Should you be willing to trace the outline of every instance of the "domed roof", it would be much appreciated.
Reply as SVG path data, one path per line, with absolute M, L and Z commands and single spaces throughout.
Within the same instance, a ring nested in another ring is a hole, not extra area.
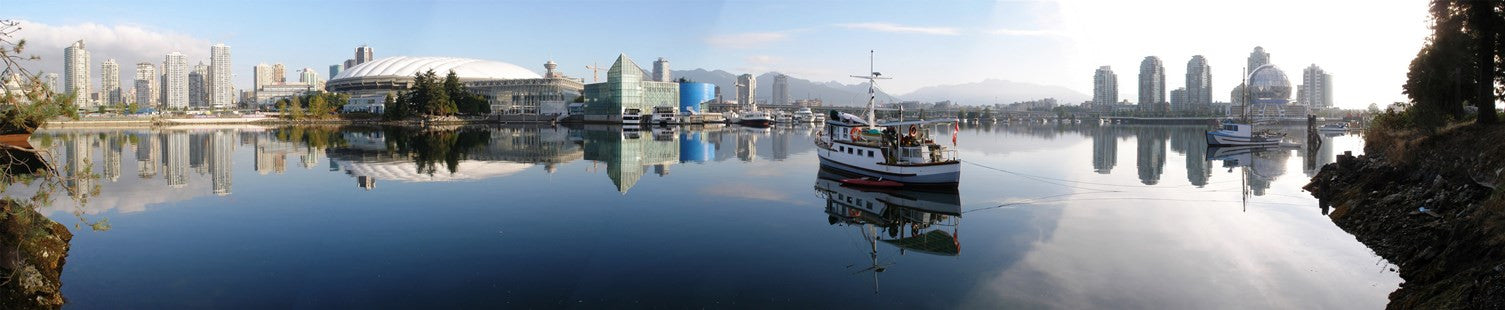
M 518 79 L 541 78 L 537 73 L 516 65 L 502 62 L 475 59 L 443 57 L 418 57 L 398 56 L 378 59 L 346 69 L 331 79 L 331 81 L 350 78 L 383 77 L 412 77 L 417 73 L 432 70 L 442 77 L 452 70 L 463 80 L 486 79 Z
M 1291 85 L 1286 75 L 1274 65 L 1264 65 L 1255 69 L 1250 75 L 1248 79 L 1249 86 L 1248 90 L 1255 103 L 1284 103 L 1289 100 L 1291 93 Z

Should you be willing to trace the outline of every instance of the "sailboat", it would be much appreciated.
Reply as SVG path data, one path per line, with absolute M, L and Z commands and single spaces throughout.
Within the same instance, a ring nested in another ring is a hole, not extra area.
M 956 124 L 955 119 L 923 120 L 902 120 L 880 124 L 875 118 L 876 81 L 882 79 L 890 79 L 872 70 L 872 51 L 870 51 L 870 71 L 867 75 L 851 77 L 868 80 L 870 94 L 865 117 L 835 111 L 831 111 L 824 130 L 815 140 L 821 167 L 833 169 L 852 175 L 898 182 L 908 186 L 956 187 L 960 176 L 960 162 L 955 150 L 937 143 L 931 133 L 931 126 L 939 124 Z M 952 140 L 954 148 L 956 141 L 956 131 L 953 127 Z
M 1230 120 L 1224 120 L 1219 129 L 1205 132 L 1206 139 L 1209 146 L 1268 146 L 1279 145 L 1284 138 L 1284 134 L 1265 132 L 1258 132 L 1254 130 L 1253 123 L 1249 122 L 1248 111 L 1252 101 L 1249 95 L 1250 89 L 1249 77 L 1246 72 L 1244 79 L 1242 95 L 1245 101 L 1241 109 L 1241 122 L 1237 123 Z

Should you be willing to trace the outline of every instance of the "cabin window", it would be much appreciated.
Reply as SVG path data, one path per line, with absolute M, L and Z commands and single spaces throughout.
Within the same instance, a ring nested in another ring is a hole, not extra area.
M 872 150 L 868 150 L 867 153 L 867 157 L 874 157 L 874 154 Z

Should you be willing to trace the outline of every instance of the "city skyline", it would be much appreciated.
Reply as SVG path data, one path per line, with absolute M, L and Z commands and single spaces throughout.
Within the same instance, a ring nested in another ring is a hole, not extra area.
M 31 41 L 29 52 L 43 56 L 41 71 L 61 73 L 60 43 L 88 39 L 96 59 L 114 58 L 123 63 L 146 61 L 174 51 L 186 53 L 189 62 L 209 61 L 209 46 L 220 43 L 236 47 L 233 86 L 240 90 L 250 89 L 254 63 L 284 63 L 293 68 L 324 68 L 351 59 L 353 47 L 366 45 L 378 50 L 375 57 L 406 56 L 470 57 L 524 65 L 554 60 L 567 76 L 589 77 L 585 65 L 608 61 L 620 53 L 651 59 L 663 57 L 683 68 L 722 69 L 736 74 L 778 72 L 802 79 L 857 84 L 846 76 L 866 68 L 862 51 L 880 45 L 902 44 L 905 48 L 878 49 L 878 70 L 897 78 L 884 84 L 886 91 L 901 96 L 920 87 L 969 83 L 992 78 L 1066 87 L 1090 97 L 1094 83 L 1083 73 L 1104 65 L 1127 67 L 1148 54 L 1174 62 L 1201 54 L 1220 72 L 1238 72 L 1252 46 L 1262 46 L 1275 55 L 1274 64 L 1293 70 L 1314 63 L 1349 78 L 1335 80 L 1335 100 L 1341 108 L 1361 108 L 1371 102 L 1386 103 L 1405 99 L 1400 90 L 1406 67 L 1427 33 L 1425 2 L 1375 3 L 1372 18 L 1339 24 L 1331 32 L 1371 29 L 1347 37 L 1296 31 L 1331 24 L 1314 17 L 1343 5 L 1339 2 L 1270 1 L 1269 5 L 1241 8 L 1239 16 L 1283 15 L 1296 22 L 1259 26 L 1227 18 L 1227 4 L 1191 2 L 1040 2 L 866 5 L 851 3 L 713 3 L 688 8 L 670 3 L 589 3 L 593 10 L 575 10 L 581 3 L 509 3 L 506 18 L 487 18 L 482 27 L 467 25 L 490 4 L 452 2 L 353 7 L 343 2 L 313 4 L 309 10 L 286 11 L 285 22 L 269 23 L 255 18 L 276 5 L 216 3 L 162 3 L 159 8 L 94 6 L 71 3 L 21 3 L 14 18 L 24 22 L 20 36 Z M 281 30 L 305 30 L 322 17 L 317 12 L 348 11 L 344 14 L 392 17 L 351 19 L 319 36 L 306 38 L 275 35 Z M 686 15 L 688 19 L 669 21 L 636 20 L 630 29 L 612 29 L 606 12 Z M 1213 76 L 1213 101 L 1225 102 L 1238 77 L 1227 73 Z M 1173 15 L 1206 22 L 1207 26 L 1184 30 L 1185 21 L 1127 22 L 1136 14 L 1149 17 Z M 755 24 L 724 22 L 740 12 L 788 14 Z M 550 31 L 508 31 L 486 36 L 473 36 L 474 28 L 531 29 L 545 23 Z M 1179 77 L 1186 73 L 1178 66 L 1167 66 L 1166 75 Z M 207 11 L 248 12 L 222 18 Z M 884 19 L 900 11 L 915 15 L 900 19 Z M 1119 98 L 1136 98 L 1129 90 L 1120 88 Z M 1168 34 L 1185 30 L 1205 35 Z M 912 20 L 945 21 L 920 25 Z M 437 35 L 452 28 L 456 35 Z M 390 24 L 380 20 L 413 20 Z M 633 35 L 610 35 L 615 30 Z

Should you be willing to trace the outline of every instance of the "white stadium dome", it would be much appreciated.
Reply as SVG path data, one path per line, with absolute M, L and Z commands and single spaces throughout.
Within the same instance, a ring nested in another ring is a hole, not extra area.
M 452 70 L 462 79 L 513 79 L 542 78 L 539 74 L 519 66 L 508 63 L 476 59 L 443 57 L 418 57 L 399 56 L 378 59 L 346 69 L 336 76 L 332 80 L 357 77 L 412 77 L 418 73 L 433 69 L 439 76 L 443 76 Z
M 330 91 L 341 92 L 358 92 L 408 89 L 416 74 L 432 70 L 441 78 L 453 70 L 461 81 L 516 79 L 532 79 L 543 78 L 539 74 L 514 64 L 487 60 L 446 57 L 420 57 L 399 56 L 378 59 L 346 69 L 328 81 L 327 87 Z

